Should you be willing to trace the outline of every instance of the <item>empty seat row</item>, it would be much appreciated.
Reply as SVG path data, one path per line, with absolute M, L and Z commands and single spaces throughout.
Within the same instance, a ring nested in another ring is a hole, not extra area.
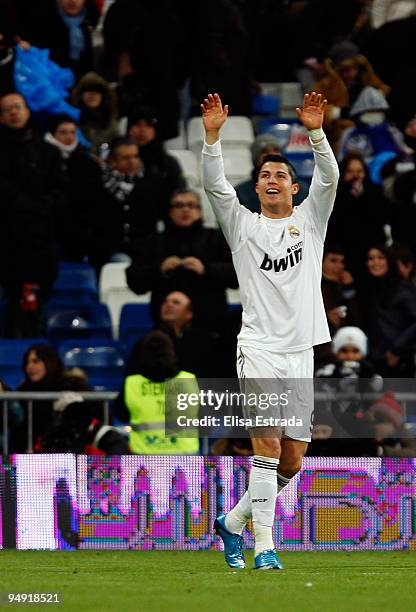
M 107 339 L 95 339 L 91 340 L 81 339 L 63 341 L 58 350 L 66 368 L 81 368 L 86 375 L 91 386 L 96 390 L 117 390 L 121 388 L 125 372 L 126 359 L 121 345 L 114 341 Z M 30 338 L 25 339 L 13 340 L 8 339 L 2 340 L 0 344 L 0 378 L 10 389 L 16 389 L 24 379 L 24 373 L 22 368 L 23 358 L 25 353 L 31 345 L 46 343 L 44 338 Z
M 252 169 L 252 161 L 250 151 L 247 146 L 236 146 L 225 149 L 223 153 L 225 173 L 230 183 L 234 186 L 250 178 Z M 176 150 L 170 152 L 177 160 L 181 168 L 184 177 L 187 181 L 189 187 L 193 189 L 201 187 L 201 169 L 200 158 L 193 151 L 185 150 Z

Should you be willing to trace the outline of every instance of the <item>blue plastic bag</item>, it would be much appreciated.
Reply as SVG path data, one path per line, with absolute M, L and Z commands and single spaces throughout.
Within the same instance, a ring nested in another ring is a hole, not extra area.
M 46 111 L 52 114 L 63 113 L 68 114 L 72 119 L 77 120 L 80 114 L 80 110 L 70 105 L 65 99 L 69 94 L 69 89 L 74 85 L 74 76 L 72 70 L 61 67 L 49 59 L 49 50 L 31 46 L 27 51 L 17 45 L 14 69 L 14 75 L 16 91 L 23 95 L 32 112 Z

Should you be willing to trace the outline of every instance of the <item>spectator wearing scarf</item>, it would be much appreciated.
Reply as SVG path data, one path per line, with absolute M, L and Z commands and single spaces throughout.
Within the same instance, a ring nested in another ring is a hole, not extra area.
M 50 49 L 50 59 L 63 67 L 68 67 L 73 69 L 76 80 L 93 68 L 92 30 L 97 24 L 99 17 L 99 11 L 94 0 L 45 0 L 41 2 L 26 3 L 25 8 L 19 16 L 19 34 L 33 46 Z

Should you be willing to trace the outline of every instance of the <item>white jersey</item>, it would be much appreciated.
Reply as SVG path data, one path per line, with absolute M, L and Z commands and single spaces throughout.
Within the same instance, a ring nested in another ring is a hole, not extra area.
M 321 291 L 323 245 L 329 217 L 333 207 L 339 173 L 337 162 L 325 137 L 321 142 L 312 145 L 315 161 L 315 167 L 308 197 L 298 206 L 294 207 L 292 216 L 281 219 L 273 219 L 250 211 L 239 203 L 234 189 L 225 178 L 220 140 L 212 145 L 204 144 L 202 158 L 204 187 L 232 253 L 234 266 L 238 277 L 243 311 L 242 329 L 238 337 L 239 344 L 273 352 L 293 352 L 307 349 L 330 340 L 330 336 Z

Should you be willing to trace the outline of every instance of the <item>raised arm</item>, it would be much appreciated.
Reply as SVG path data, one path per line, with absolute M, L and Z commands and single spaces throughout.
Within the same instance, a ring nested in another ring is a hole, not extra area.
M 203 185 L 223 233 L 232 252 L 237 249 L 241 240 L 241 218 L 247 216 L 252 216 L 251 212 L 239 204 L 235 190 L 226 179 L 220 141 L 220 130 L 228 117 L 228 105 L 223 106 L 220 96 L 216 94 L 209 94 L 201 105 L 202 117 L 205 133 L 205 141 L 202 152 L 202 169 Z
M 327 101 L 323 99 L 321 94 L 313 92 L 304 96 L 303 107 L 296 109 L 299 120 L 307 128 L 313 151 L 315 163 L 315 167 L 308 196 L 301 206 L 309 209 L 314 220 L 322 240 L 325 238 L 328 220 L 333 208 L 339 176 L 338 164 L 322 128 L 324 117 L 324 111 Z

